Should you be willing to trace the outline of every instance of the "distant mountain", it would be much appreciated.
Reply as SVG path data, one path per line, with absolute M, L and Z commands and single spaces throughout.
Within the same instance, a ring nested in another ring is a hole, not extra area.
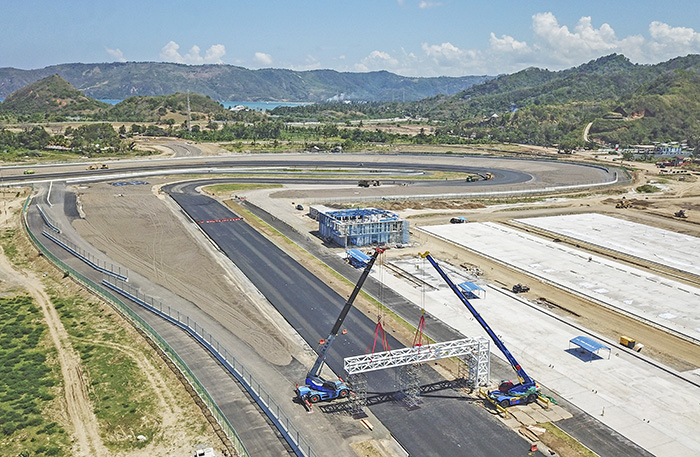
M 650 83 L 662 75 L 677 70 L 685 70 L 696 73 L 700 72 L 700 55 L 692 55 L 681 57 L 655 65 L 641 65 L 631 63 L 625 56 L 614 54 L 591 61 L 578 67 L 556 72 L 534 68 L 530 68 L 513 74 L 501 76 L 479 85 L 475 85 L 453 96 L 438 96 L 415 102 L 410 105 L 413 111 L 432 118 L 444 120 L 477 116 L 486 116 L 531 106 L 562 105 L 573 103 L 593 103 L 616 100 L 630 95 L 643 86 Z
M 685 141 L 693 148 L 700 145 L 700 121 L 697 114 L 700 110 L 700 55 L 690 55 L 654 65 L 637 65 L 620 55 L 610 55 L 571 69 L 555 72 L 537 69 L 529 69 L 510 75 L 505 75 L 452 96 L 435 97 L 407 104 L 410 111 L 447 124 L 437 131 L 444 136 L 546 145 L 558 144 L 563 150 L 584 146 L 583 129 L 591 122 L 589 140 L 602 144 L 632 145 L 656 142 Z
M 80 115 L 93 114 L 106 109 L 110 105 L 87 97 L 59 76 L 54 74 L 46 77 L 12 93 L 0 104 L 0 112 L 9 112 L 15 114 L 27 115 L 36 114 L 48 115 L 60 113 L 69 113 L 73 115 Z
M 492 78 L 488 76 L 417 78 L 399 76 L 385 71 L 362 73 L 348 73 L 329 70 L 297 71 L 278 69 L 251 70 L 231 65 L 189 65 L 169 63 L 137 62 L 125 63 L 65 64 L 32 70 L 21 70 L 13 68 L 0 68 L 0 99 L 21 88 L 49 75 L 57 74 L 88 96 L 97 99 L 123 99 L 133 96 L 149 96 L 191 92 L 200 93 L 218 101 L 286 101 L 317 102 L 329 100 L 382 101 L 412 101 L 441 94 L 452 95 Z

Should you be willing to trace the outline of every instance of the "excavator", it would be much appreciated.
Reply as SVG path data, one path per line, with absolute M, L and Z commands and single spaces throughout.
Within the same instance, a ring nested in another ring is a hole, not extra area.
M 503 408 L 513 405 L 522 404 L 526 404 L 534 402 L 539 398 L 539 385 L 527 375 L 525 371 L 490 327 L 438 264 L 431 256 L 429 252 L 419 254 L 431 263 L 442 278 L 468 309 L 506 358 L 516 373 L 519 381 L 517 384 L 510 381 L 503 381 L 497 390 L 488 392 L 488 399 L 493 403 L 498 405 Z
M 686 210 L 681 209 L 675 213 L 674 214 L 675 217 L 682 218 L 686 218 L 688 217 L 685 211 Z
M 368 262 L 355 287 L 326 339 L 321 340 L 322 347 L 319 352 L 318 358 L 307 374 L 305 380 L 305 385 L 301 386 L 297 385 L 296 390 L 297 398 L 308 408 L 314 403 L 321 401 L 330 400 L 347 397 L 351 391 L 350 387 L 342 380 L 334 381 L 324 379 L 321 375 L 321 371 L 327 357 L 328 351 L 335 340 L 345 319 L 379 255 L 386 250 L 382 248 L 376 248 L 374 253 Z

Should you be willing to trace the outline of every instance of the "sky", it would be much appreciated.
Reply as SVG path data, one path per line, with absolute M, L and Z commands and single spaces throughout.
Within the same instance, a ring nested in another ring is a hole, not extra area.
M 510 74 L 531 66 L 560 71 L 612 53 L 624 54 L 634 63 L 651 64 L 690 54 L 700 54 L 700 0 L 479 0 L 210 0 L 205 2 L 146 0 L 4 0 L 0 13 L 0 67 L 35 69 L 57 64 L 140 61 L 197 64 L 230 64 L 250 69 L 275 68 L 298 70 L 331 69 L 346 72 L 363 72 L 384 70 L 404 76 L 457 76 Z

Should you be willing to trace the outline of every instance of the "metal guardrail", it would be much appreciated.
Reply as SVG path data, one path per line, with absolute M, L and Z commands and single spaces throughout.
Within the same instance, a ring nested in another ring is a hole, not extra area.
M 300 430 L 295 427 L 289 417 L 283 413 L 279 404 L 272 399 L 270 395 L 244 366 L 208 332 L 187 315 L 167 305 L 165 307 L 160 301 L 156 304 L 152 297 L 140 293 L 132 286 L 126 283 L 114 284 L 105 279 L 101 282 L 104 286 L 138 304 L 146 309 L 185 331 L 189 334 L 213 355 L 241 384 L 275 425 L 295 453 L 301 457 L 318 457 L 307 440 L 301 436 Z
M 45 213 L 39 204 L 37 202 L 36 207 L 47 226 L 57 233 L 61 233 L 61 230 L 54 224 L 51 221 Z
M 69 266 L 59 259 L 45 247 L 31 231 L 26 218 L 26 213 L 31 197 L 30 195 L 25 202 L 23 209 L 23 226 L 30 239 L 37 249 L 51 262 L 57 267 L 71 276 L 84 287 L 113 305 L 118 312 L 130 320 L 135 326 L 143 331 L 151 340 L 155 342 L 178 369 L 209 410 L 231 442 L 236 453 L 241 457 L 251 457 L 235 430 L 206 389 L 172 347 L 145 321 L 116 296 Z
M 114 277 L 123 281 L 128 281 L 128 277 L 119 273 L 117 273 L 112 270 L 100 266 L 94 262 L 85 255 L 82 254 L 61 240 L 45 231 L 41 231 L 43 235 L 70 253 L 74 256 L 88 265 L 92 268 L 106 275 Z M 114 268 L 113 264 L 111 268 Z

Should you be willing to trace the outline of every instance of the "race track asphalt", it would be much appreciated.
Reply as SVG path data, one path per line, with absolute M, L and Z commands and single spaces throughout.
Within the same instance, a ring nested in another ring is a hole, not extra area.
M 166 191 L 239 268 L 311 347 L 317 347 L 319 338 L 326 337 L 346 300 L 242 220 L 230 220 L 239 217 L 214 200 L 194 192 L 198 183 L 164 187 Z M 493 456 L 527 456 L 528 445 L 523 439 L 457 390 L 448 389 L 422 396 L 422 403 L 418 409 L 409 410 L 399 400 L 390 400 L 371 405 L 370 410 L 391 432 L 397 440 L 412 456 L 453 456 L 470 455 Z M 343 358 L 364 353 L 373 340 L 376 324 L 354 308 L 344 322 L 349 334 L 339 337 L 330 351 L 327 363 L 336 373 L 343 373 Z M 379 372 L 368 377 L 368 391 L 372 394 L 392 394 L 397 390 L 394 376 L 387 372 Z M 428 366 L 424 366 L 419 375 L 422 384 L 431 384 L 442 380 L 441 376 Z M 389 336 L 389 347 L 400 348 L 401 344 Z

